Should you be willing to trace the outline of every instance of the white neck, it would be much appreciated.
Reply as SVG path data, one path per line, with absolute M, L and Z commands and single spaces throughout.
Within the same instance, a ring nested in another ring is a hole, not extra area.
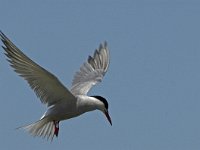
M 96 110 L 97 109 L 102 111 L 104 108 L 104 104 L 99 100 L 93 97 L 85 96 L 86 95 L 81 95 L 77 97 L 77 108 L 80 113 L 84 113 L 90 111 Z

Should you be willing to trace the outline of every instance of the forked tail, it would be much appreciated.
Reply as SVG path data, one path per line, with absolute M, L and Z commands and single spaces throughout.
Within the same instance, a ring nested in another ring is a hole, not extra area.
M 53 140 L 54 135 L 58 136 L 59 126 L 59 121 L 49 121 L 48 118 L 44 118 L 36 122 L 29 125 L 17 128 L 17 129 L 21 129 L 21 128 L 25 130 L 31 134 L 31 135 L 35 137 L 36 136 L 42 137 L 48 139 L 46 140 L 50 139 Z

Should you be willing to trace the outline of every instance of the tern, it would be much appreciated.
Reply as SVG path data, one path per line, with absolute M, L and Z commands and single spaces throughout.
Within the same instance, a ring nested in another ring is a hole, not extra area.
M 81 115 L 87 112 L 95 110 L 99 110 L 104 113 L 111 126 L 112 124 L 111 117 L 109 116 L 108 107 L 108 103 L 106 99 L 101 96 L 87 96 L 88 91 L 95 85 L 100 82 L 101 82 L 108 69 L 109 65 L 109 51 L 106 42 L 100 44 L 99 48 L 95 50 L 93 57 L 89 56 L 86 62 L 81 66 L 79 71 L 75 73 L 72 83 L 71 89 L 66 88 L 58 79 L 57 77 L 33 61 L 18 48 L 14 45 L 4 33 L 0 31 L 0 38 L 4 45 L 2 46 L 4 50 L 11 67 L 22 77 L 27 81 L 29 85 L 33 90 L 42 103 L 47 105 L 47 110 L 39 120 L 34 123 L 21 127 L 20 128 L 24 129 L 28 132 L 33 136 L 37 136 L 53 140 L 54 136 L 58 137 L 59 129 L 59 122 L 65 120 Z

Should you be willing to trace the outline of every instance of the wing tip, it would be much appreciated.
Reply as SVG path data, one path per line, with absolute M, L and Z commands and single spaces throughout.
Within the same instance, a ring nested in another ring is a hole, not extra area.
M 108 48 L 108 44 L 106 40 L 104 42 L 100 43 L 98 51 L 100 51 L 102 49 L 107 49 Z
M 7 38 L 5 34 L 0 30 L 0 38 L 4 44 L 4 40 L 5 42 Z

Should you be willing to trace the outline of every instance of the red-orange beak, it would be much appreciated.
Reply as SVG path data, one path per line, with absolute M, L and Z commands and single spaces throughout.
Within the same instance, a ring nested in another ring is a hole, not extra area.
M 106 111 L 104 113 L 107 119 L 111 125 L 112 127 L 112 121 L 109 115 L 109 113 L 110 112 Z

